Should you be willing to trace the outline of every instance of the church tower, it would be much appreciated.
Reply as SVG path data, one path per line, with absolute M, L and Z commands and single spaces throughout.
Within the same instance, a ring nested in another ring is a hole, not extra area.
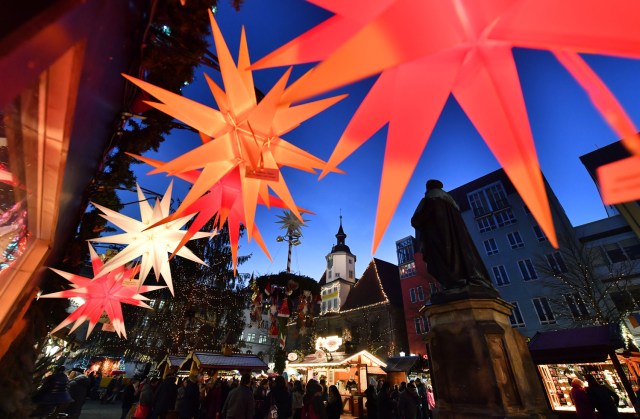
M 342 215 L 340 215 L 340 223 L 338 231 L 335 236 L 337 240 L 331 251 L 326 257 L 326 266 L 325 279 L 326 283 L 321 287 L 321 294 L 322 298 L 321 309 L 322 314 L 333 312 L 337 312 L 345 301 L 348 294 L 356 281 L 355 274 L 355 270 L 356 256 L 352 254 L 345 241 L 347 236 L 343 230 L 342 221 Z

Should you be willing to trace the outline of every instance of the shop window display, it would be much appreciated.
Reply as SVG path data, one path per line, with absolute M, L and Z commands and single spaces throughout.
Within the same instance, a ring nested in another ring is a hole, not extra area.
M 570 396 L 571 386 L 571 381 L 576 377 L 586 383 L 586 376 L 591 375 L 601 384 L 610 388 L 616 392 L 620 398 L 618 409 L 620 413 L 635 413 L 635 410 L 618 374 L 616 372 L 613 364 L 610 360 L 605 362 L 577 364 L 562 364 L 538 365 L 539 371 L 542 378 L 549 402 L 553 410 L 560 411 L 576 411 Z M 635 392 L 638 388 L 637 376 L 629 371 L 629 368 L 624 364 L 622 364 L 624 371 Z

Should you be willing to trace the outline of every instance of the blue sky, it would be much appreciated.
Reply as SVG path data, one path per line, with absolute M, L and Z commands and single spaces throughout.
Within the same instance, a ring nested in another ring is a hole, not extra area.
M 518 49 L 514 51 L 541 168 L 575 226 L 606 217 L 597 189 L 580 160 L 579 156 L 618 140 L 591 104 L 586 95 L 549 52 Z M 356 275 L 360 276 L 371 257 L 372 238 L 386 133 L 384 128 L 341 165 L 346 175 L 331 174 L 321 181 L 311 174 L 286 168 L 282 172 L 297 204 L 315 212 L 303 233 L 302 244 L 294 249 L 292 270 L 319 279 L 324 269 L 326 255 L 334 244 L 341 210 L 348 244 L 357 258 Z M 409 220 L 424 191 L 425 181 L 430 178 L 442 179 L 447 190 L 455 188 L 500 167 L 455 100 L 450 98 L 431 137 L 423 155 L 375 257 L 396 263 L 395 241 L 413 233 Z M 327 12 L 301 0 L 246 0 L 239 13 L 222 0 L 215 16 L 234 57 L 238 47 L 241 26 L 245 25 L 251 58 L 255 61 L 330 16 Z M 365 80 L 336 92 L 348 93 L 349 97 L 286 135 L 287 140 L 325 160 L 329 157 L 340 136 L 373 80 Z M 640 107 L 637 102 L 637 94 L 640 90 L 640 61 L 587 55 L 587 60 L 617 96 L 636 124 L 640 124 Z M 252 253 L 251 260 L 240 267 L 238 271 L 258 274 L 274 273 L 286 269 L 287 245 L 275 241 L 281 231 L 277 222 L 280 210 L 259 208 L 256 220 L 273 258 L 269 260 L 257 246 L 242 239 L 240 254 Z M 159 152 L 147 155 L 163 160 L 171 159 L 201 142 L 194 133 L 179 131 L 170 136 L 162 145 Z M 185 96 L 207 104 L 213 103 L 202 75 L 203 71 L 220 82 L 219 74 L 208 68 L 197 69 L 195 82 L 183 90 Z M 161 193 L 170 181 L 162 175 L 146 176 L 148 166 L 137 165 L 140 185 Z M 284 68 L 253 72 L 257 87 L 266 93 L 283 73 Z M 187 185 L 176 179 L 174 197 L 184 196 Z M 292 80 L 308 68 L 295 68 Z

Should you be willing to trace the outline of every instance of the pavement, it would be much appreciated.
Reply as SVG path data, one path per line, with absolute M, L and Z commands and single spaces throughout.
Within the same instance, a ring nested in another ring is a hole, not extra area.
M 120 402 L 113 404 L 100 404 L 100 402 L 96 400 L 87 400 L 84 405 L 79 419 L 120 419 L 121 411 L 121 406 Z M 340 419 L 354 418 L 349 414 L 342 414 Z
M 79 419 L 120 419 L 121 415 L 121 404 L 119 401 L 114 404 L 102 404 L 97 400 L 87 400 L 84 405 Z

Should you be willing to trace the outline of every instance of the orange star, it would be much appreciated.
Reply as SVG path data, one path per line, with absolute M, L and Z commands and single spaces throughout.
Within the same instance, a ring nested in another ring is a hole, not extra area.
M 589 93 L 595 105 L 631 148 L 637 152 L 640 147 L 633 124 L 606 87 L 577 54 L 581 52 L 612 54 L 633 57 L 640 56 L 640 32 L 636 29 L 640 14 L 640 3 L 635 0 L 617 0 L 610 2 L 594 0 L 353 0 L 309 0 L 333 12 L 334 16 L 257 62 L 252 68 L 262 68 L 318 61 L 323 62 L 289 88 L 284 100 L 295 101 L 322 93 L 375 74 L 382 73 L 347 127 L 328 163 L 327 170 L 334 168 L 388 122 L 389 128 L 373 244 L 374 253 L 397 206 L 449 95 L 453 94 L 500 163 L 553 245 L 558 246 L 512 51 L 513 46 L 551 50 Z
M 292 106 L 282 100 L 290 70 L 286 73 L 263 99 L 257 103 L 244 30 L 242 34 L 238 63 L 235 64 L 211 12 L 209 11 L 213 34 L 226 92 L 205 75 L 219 110 L 214 109 L 129 76 L 124 76 L 139 87 L 159 99 L 162 103 L 148 102 L 154 107 L 180 120 L 201 132 L 204 144 L 158 167 L 150 173 L 166 172 L 171 175 L 202 169 L 193 186 L 176 212 L 176 216 L 188 214 L 188 208 L 225 176 L 234 170 L 239 170 L 244 216 L 249 240 L 254 233 L 254 218 L 259 196 L 268 206 L 270 201 L 268 188 L 275 192 L 285 206 L 301 219 L 298 209 L 280 172 L 280 167 L 287 166 L 316 174 L 315 169 L 324 167 L 326 163 L 280 137 L 301 123 L 342 99 L 345 95 L 333 97 L 296 106 Z

